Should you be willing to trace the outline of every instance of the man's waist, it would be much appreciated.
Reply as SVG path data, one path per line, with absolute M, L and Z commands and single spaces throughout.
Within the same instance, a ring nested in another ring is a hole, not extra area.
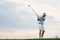
M 38 23 L 43 25 L 44 23 L 45 22 L 40 22 Z

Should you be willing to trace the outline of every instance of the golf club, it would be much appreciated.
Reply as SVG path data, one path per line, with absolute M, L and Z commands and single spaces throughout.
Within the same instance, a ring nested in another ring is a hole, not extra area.
M 38 15 L 30 5 L 27 6 L 30 7 L 37 16 L 38 16 Z

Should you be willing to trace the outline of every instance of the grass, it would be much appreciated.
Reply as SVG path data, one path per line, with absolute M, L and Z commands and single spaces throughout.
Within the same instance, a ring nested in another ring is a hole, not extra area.
M 35 39 L 24 39 L 27 40 L 60 40 L 60 38 L 45 38 L 37 39 L 39 38 Z
M 60 38 L 44 38 L 38 39 L 40 38 L 36 38 L 32 39 L 0 39 L 1 40 L 60 40 Z

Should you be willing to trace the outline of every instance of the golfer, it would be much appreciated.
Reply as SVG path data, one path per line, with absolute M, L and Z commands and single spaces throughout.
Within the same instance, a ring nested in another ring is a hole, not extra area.
M 28 7 L 30 7 L 37 16 L 37 18 L 39 22 L 39 38 L 42 37 L 43 37 L 45 31 L 44 28 L 44 23 L 46 15 L 46 13 L 42 13 L 44 14 L 40 17 L 29 4 Z
M 43 37 L 45 31 L 44 27 L 44 23 L 46 15 L 46 13 L 42 13 L 44 14 L 40 17 L 39 16 L 37 17 L 39 22 L 39 38 L 42 37 Z

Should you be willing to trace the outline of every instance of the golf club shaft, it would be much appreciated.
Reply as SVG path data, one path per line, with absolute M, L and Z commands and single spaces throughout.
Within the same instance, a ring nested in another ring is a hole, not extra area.
M 40 17 L 38 15 L 31 6 L 30 7 L 37 16 Z

